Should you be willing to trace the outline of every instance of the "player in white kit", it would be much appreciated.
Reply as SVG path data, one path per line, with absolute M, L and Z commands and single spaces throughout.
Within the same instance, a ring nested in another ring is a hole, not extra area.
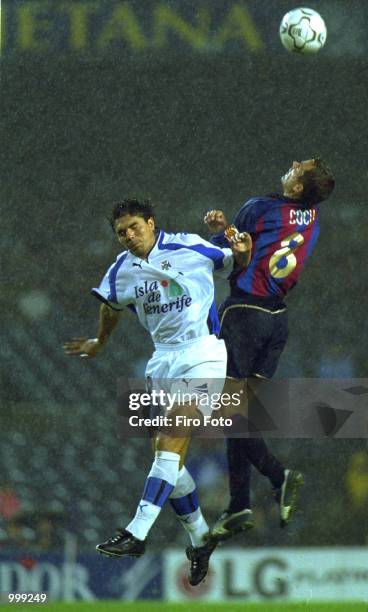
M 235 265 L 245 267 L 250 262 L 251 240 L 247 233 L 229 239 L 229 248 L 219 248 L 193 234 L 170 234 L 156 228 L 152 204 L 134 199 L 126 199 L 114 206 L 111 222 L 120 244 L 126 249 L 108 270 L 101 283 L 92 293 L 101 300 L 98 335 L 92 339 L 79 338 L 64 344 L 65 351 L 69 356 L 93 357 L 98 353 L 115 327 L 125 306 L 135 311 L 141 324 L 149 331 L 155 346 L 154 352 L 146 367 L 146 377 L 154 383 L 159 379 L 166 392 L 180 394 L 185 379 L 185 390 L 195 392 L 200 386 L 201 396 L 221 392 L 226 375 L 227 356 L 224 342 L 216 337 L 219 325 L 214 297 L 213 273 L 227 278 Z M 125 529 L 119 529 L 117 535 L 96 547 L 99 552 L 111 556 L 141 556 L 145 550 L 145 540 L 163 505 L 168 499 L 190 537 L 192 545 L 186 551 L 191 563 L 190 584 L 197 585 L 207 574 L 209 558 L 216 545 L 209 537 L 209 528 L 200 510 L 194 481 L 185 467 L 184 461 L 190 438 L 191 428 L 187 426 L 171 435 L 166 429 L 158 433 L 155 442 L 155 458 L 148 476 L 135 516 Z M 188 419 L 211 413 L 210 403 L 191 401 L 182 405 L 173 405 L 169 416 L 185 415 Z

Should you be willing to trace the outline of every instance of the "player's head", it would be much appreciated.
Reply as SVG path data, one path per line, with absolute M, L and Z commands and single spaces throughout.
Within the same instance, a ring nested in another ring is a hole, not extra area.
M 333 191 L 335 183 L 334 177 L 330 168 L 321 158 L 307 160 L 300 162 L 294 161 L 291 167 L 288 171 L 281 179 L 284 195 L 312 205 L 327 199 Z
M 122 246 L 130 251 L 138 257 L 145 258 L 152 248 L 156 240 L 155 227 L 155 221 L 153 207 L 149 200 L 140 201 L 134 198 L 128 198 L 118 202 L 114 205 L 110 221 L 114 232 Z

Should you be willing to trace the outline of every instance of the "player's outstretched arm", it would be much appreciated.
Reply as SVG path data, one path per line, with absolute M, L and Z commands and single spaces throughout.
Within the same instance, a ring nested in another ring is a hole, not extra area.
M 74 338 L 70 341 L 65 343 L 63 346 L 65 353 L 69 356 L 78 356 L 82 358 L 91 358 L 96 356 L 101 350 L 109 336 L 110 336 L 118 321 L 121 313 L 113 310 L 105 304 L 100 305 L 98 334 L 96 338 L 89 339 L 85 338 Z
M 251 259 L 252 247 L 252 239 L 250 234 L 246 232 L 239 233 L 235 226 L 231 225 L 226 228 L 225 232 L 225 236 L 229 243 L 232 250 L 235 261 L 238 267 L 244 269 L 249 265 Z
M 228 224 L 226 218 L 224 214 L 221 210 L 211 210 L 206 213 L 204 217 L 204 222 L 207 226 L 211 234 L 215 234 L 225 230 Z

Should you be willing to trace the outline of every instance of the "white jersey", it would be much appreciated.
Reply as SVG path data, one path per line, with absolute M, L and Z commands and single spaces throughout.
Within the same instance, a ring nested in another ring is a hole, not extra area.
M 117 311 L 127 306 L 135 311 L 142 325 L 149 331 L 155 345 L 168 344 L 176 344 L 218 332 L 218 318 L 214 295 L 213 272 L 227 279 L 233 268 L 233 255 L 231 249 L 214 246 L 197 235 L 184 233 L 170 234 L 160 231 L 154 246 L 145 261 L 126 251 L 119 255 L 116 261 L 108 270 L 99 287 L 92 290 L 93 294 Z

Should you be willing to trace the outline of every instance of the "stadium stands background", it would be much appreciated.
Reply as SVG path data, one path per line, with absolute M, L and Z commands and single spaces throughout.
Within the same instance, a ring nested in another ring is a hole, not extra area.
M 331 54 L 303 58 L 267 48 L 267 31 L 263 28 L 264 47 L 258 50 L 229 48 L 218 52 L 197 52 L 180 47 L 136 53 L 113 45 L 100 53 L 53 49 L 49 52 L 17 50 L 14 32 L 1 63 L 2 136 L 1 161 L 2 257 L 5 283 L 1 296 L 2 321 L 1 344 L 3 358 L 0 427 L 0 488 L 12 490 L 20 506 L 12 516 L 0 518 L 1 548 L 22 546 L 44 549 L 62 547 L 65 529 L 76 534 L 81 548 L 89 549 L 127 520 L 134 510 L 151 458 L 148 440 L 116 438 L 116 390 L 118 377 L 140 376 L 152 349 L 151 341 L 129 313 L 96 362 L 76 362 L 63 357 L 62 342 L 75 335 L 95 336 L 99 306 L 88 293 L 119 252 L 107 220 L 113 202 L 129 193 L 152 197 L 162 228 L 206 233 L 201 220 L 206 209 L 223 207 L 230 217 L 249 196 L 279 190 L 279 178 L 294 160 L 322 155 L 335 170 L 337 186 L 331 202 L 323 204 L 320 241 L 299 285 L 288 298 L 291 336 L 278 372 L 279 377 L 363 378 L 367 375 L 366 336 L 365 240 L 368 228 L 366 209 L 366 140 L 367 60 L 357 53 Z M 293 530 L 287 534 L 272 529 L 278 520 L 268 485 L 258 477 L 253 477 L 257 527 L 242 543 L 283 545 L 366 544 L 368 527 L 358 519 L 365 516 L 368 502 L 367 440 L 325 440 L 272 441 L 273 446 L 286 461 L 307 473 L 303 509 Z M 222 441 L 194 442 L 189 462 L 198 479 L 203 508 L 212 521 L 221 509 L 218 498 L 227 495 Z M 152 547 L 187 541 L 167 509 L 152 533 Z M 356 482 L 364 491 L 354 505 Z M 225 282 L 219 285 L 218 300 L 226 294 Z M 282 13 L 286 3 L 272 3 Z

